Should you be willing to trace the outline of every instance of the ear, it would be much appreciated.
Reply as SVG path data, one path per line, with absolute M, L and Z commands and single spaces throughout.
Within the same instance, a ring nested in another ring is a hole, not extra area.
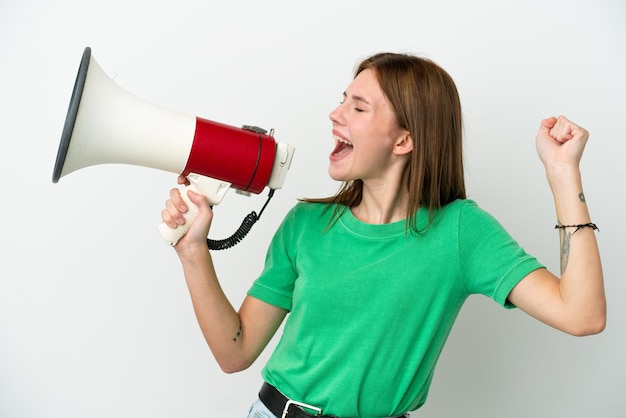
M 395 143 L 393 152 L 397 155 L 405 155 L 409 153 L 413 150 L 413 140 L 409 132 L 405 130 L 403 130 L 398 138 Z

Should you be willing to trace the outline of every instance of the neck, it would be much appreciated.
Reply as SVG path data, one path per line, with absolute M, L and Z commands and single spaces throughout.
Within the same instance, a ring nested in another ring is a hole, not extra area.
M 406 219 L 408 205 L 409 195 L 404 183 L 401 182 L 393 186 L 388 184 L 372 185 L 365 182 L 363 186 L 363 195 L 360 203 L 351 208 L 353 215 L 358 219 L 363 222 L 371 224 L 386 224 Z

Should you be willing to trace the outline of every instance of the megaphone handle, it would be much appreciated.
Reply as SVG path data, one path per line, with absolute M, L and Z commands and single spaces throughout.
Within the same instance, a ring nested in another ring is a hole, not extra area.
M 198 208 L 189 198 L 187 194 L 188 189 L 197 193 L 201 193 L 195 184 L 193 183 L 181 189 L 181 196 L 188 208 L 187 212 L 184 213 L 185 223 L 174 228 L 169 227 L 166 223 L 161 223 L 158 227 L 159 232 L 162 237 L 169 245 L 173 246 L 189 231 L 191 224 L 197 215 L 198 213 Z
M 187 194 L 188 190 L 204 195 L 212 206 L 220 203 L 231 184 L 217 179 L 192 173 L 186 177 L 189 181 L 189 185 L 181 189 L 181 196 L 189 209 L 184 215 L 186 223 L 173 229 L 162 223 L 158 228 L 161 235 L 168 244 L 174 246 L 188 231 L 198 212 L 198 208 L 189 198 Z

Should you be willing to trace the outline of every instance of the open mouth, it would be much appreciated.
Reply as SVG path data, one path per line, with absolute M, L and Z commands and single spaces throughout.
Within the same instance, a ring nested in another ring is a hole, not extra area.
M 353 147 L 352 143 L 349 141 L 343 138 L 336 135 L 332 135 L 336 143 L 335 148 L 332 153 L 333 156 L 340 156 L 351 151 Z

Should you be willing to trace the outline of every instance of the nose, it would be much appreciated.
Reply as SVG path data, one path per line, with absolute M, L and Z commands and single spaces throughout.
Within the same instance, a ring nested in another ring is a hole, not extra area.
M 340 124 L 344 120 L 343 117 L 343 112 L 342 107 L 343 109 L 343 103 L 342 103 L 334 109 L 329 115 L 329 119 L 334 123 Z

